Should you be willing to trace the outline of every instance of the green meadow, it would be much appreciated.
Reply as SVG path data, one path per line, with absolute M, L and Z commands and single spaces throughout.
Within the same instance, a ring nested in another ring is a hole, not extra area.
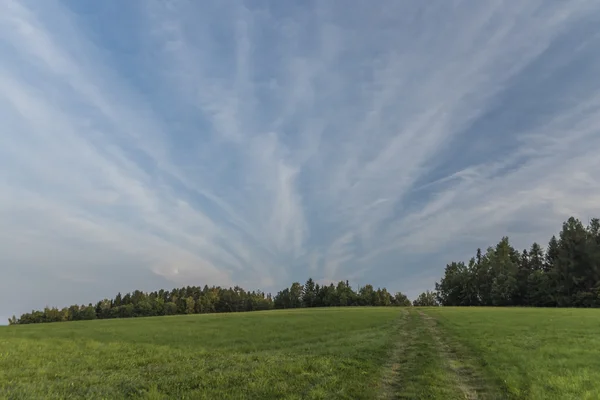
M 580 309 L 363 307 L 357 308 L 298 309 L 257 312 L 85 321 L 0 327 L 0 398 L 15 399 L 377 399 L 599 399 L 600 392 L 600 310 Z

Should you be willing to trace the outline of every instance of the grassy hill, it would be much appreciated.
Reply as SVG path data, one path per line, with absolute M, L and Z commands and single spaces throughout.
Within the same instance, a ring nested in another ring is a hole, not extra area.
M 304 309 L 232 314 L 220 314 L 89 321 L 4 327 L 0 327 L 0 398 L 22 399 L 59 398 L 118 399 L 123 398 L 230 399 L 332 399 L 336 398 L 357 399 L 392 398 L 415 399 L 600 399 L 600 310 L 465 308 L 366 308 Z
M 143 318 L 122 320 L 102 320 L 6 327 L 0 330 L 0 393 L 25 398 L 126 398 L 130 397 L 191 399 L 250 398 L 262 399 L 297 398 L 329 398 L 332 393 L 355 398 L 368 398 L 378 386 L 380 370 L 394 337 L 399 308 L 353 308 L 343 310 L 323 309 Z

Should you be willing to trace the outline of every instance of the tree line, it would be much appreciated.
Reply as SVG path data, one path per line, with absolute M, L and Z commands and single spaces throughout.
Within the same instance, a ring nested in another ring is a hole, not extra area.
M 558 237 L 552 236 L 545 248 L 535 242 L 529 248 L 519 252 L 510 243 L 508 237 L 503 237 L 494 247 L 488 247 L 484 254 L 479 248 L 468 262 L 452 262 L 446 265 L 443 277 L 435 285 L 435 290 L 423 293 L 411 304 L 417 306 L 521 306 L 544 307 L 600 307 L 600 220 L 594 217 L 586 227 L 579 219 L 571 217 L 564 223 Z M 260 291 L 246 291 L 238 286 L 232 288 L 191 286 L 170 290 L 162 290 L 146 293 L 139 290 L 87 305 L 74 305 L 60 309 L 48 307 L 8 319 L 10 324 L 25 324 L 49 322 L 187 314 L 236 312 L 309 307 L 366 306 L 410 306 L 411 302 L 403 293 L 398 292 L 393 295 L 384 288 L 374 289 L 372 285 L 366 285 L 354 291 L 347 281 L 341 281 L 336 285 L 319 285 L 309 278 L 304 285 L 296 282 L 273 296 Z
M 162 290 L 151 292 L 136 291 L 123 295 L 119 293 L 112 299 L 105 299 L 89 305 L 74 305 L 60 309 L 53 307 L 49 307 L 9 319 L 9 325 L 101 319 L 143 317 L 169 315 L 238 312 L 308 307 L 369 306 L 411 306 L 410 300 L 402 293 L 391 294 L 384 288 L 374 289 L 372 285 L 366 285 L 357 291 L 352 289 L 347 281 L 341 281 L 336 285 L 318 285 L 310 277 L 304 286 L 297 282 L 273 296 L 260 291 L 246 291 L 238 286 L 232 288 L 191 286 L 170 290 Z
M 530 248 L 519 252 L 510 243 L 508 237 L 503 237 L 496 246 L 488 248 L 484 254 L 479 248 L 474 256 L 467 262 L 453 262 L 446 265 L 442 279 L 435 284 L 435 296 L 430 295 L 427 299 L 428 303 L 422 305 L 469 306 L 520 306 L 543 307 L 600 307 L 600 220 L 594 217 L 586 227 L 578 218 L 570 217 L 563 225 L 558 238 L 553 235 L 545 249 L 537 243 L 533 243 Z

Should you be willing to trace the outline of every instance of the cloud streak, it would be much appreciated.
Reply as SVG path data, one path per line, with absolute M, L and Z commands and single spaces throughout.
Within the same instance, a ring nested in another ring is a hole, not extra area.
M 414 295 L 431 285 L 449 259 L 469 256 L 476 246 L 486 246 L 507 233 L 519 247 L 547 239 L 571 213 L 586 220 L 596 211 L 600 196 L 598 171 L 600 87 L 596 76 L 600 66 L 600 7 L 594 1 L 505 3 L 500 1 L 427 4 L 388 1 L 376 10 L 357 0 L 351 5 L 321 1 L 305 6 L 266 1 L 253 4 L 179 1 L 83 4 L 75 2 L 21 2 L 2 0 L 0 23 L 0 118 L 3 123 L 0 150 L 0 263 L 3 269 L 0 315 L 52 304 L 87 302 L 122 291 L 192 284 L 240 285 L 271 290 L 311 276 L 320 282 L 345 279 L 382 285 Z

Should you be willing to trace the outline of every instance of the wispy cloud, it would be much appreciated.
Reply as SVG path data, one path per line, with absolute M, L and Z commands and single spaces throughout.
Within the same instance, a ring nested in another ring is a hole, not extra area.
M 547 239 L 571 213 L 585 219 L 596 213 L 600 195 L 599 123 L 600 7 L 595 1 L 559 2 L 443 2 L 434 4 L 385 1 L 377 9 L 363 2 L 298 4 L 276 2 L 242 3 L 155 1 L 136 3 L 21 2 L 1 0 L 0 23 L 0 121 L 0 215 L 1 315 L 43 305 L 93 300 L 119 290 L 144 289 L 187 284 L 238 284 L 270 290 L 311 275 L 322 282 L 348 278 L 414 294 L 440 273 L 446 260 L 470 255 L 476 246 L 484 246 L 509 233 L 519 247 Z

